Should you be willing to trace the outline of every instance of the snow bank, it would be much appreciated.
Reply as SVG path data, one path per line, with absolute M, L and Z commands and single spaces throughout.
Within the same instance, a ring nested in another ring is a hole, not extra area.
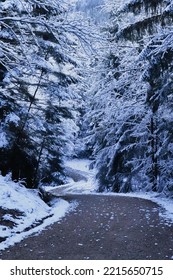
M 0 238 L 6 238 L 6 240 L 0 243 L 0 250 L 2 250 L 17 242 L 21 241 L 24 238 L 33 233 L 38 232 L 42 230 L 47 226 L 57 221 L 63 217 L 66 213 L 68 211 L 76 206 L 73 204 L 69 204 L 68 202 L 61 199 L 56 199 L 51 208 L 45 203 L 41 200 L 36 191 L 27 189 L 23 186 L 18 183 L 12 182 L 9 177 L 4 177 L 0 176 L 0 207 L 7 210 L 7 214 L 4 215 L 1 219 L 1 221 L 10 221 L 15 223 L 13 227 L 5 226 L 0 224 Z M 15 217 L 8 213 L 8 209 L 13 210 L 20 211 L 21 214 Z M 32 227 L 38 223 L 40 223 L 40 225 L 33 228 Z M 25 232 L 22 232 L 27 228 L 29 229 Z M 42 222 L 43 218 L 45 220 Z

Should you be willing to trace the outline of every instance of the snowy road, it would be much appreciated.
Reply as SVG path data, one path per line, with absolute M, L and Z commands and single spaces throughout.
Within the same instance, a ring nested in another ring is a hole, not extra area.
M 96 195 L 92 194 L 82 195 L 72 194 L 68 196 L 68 200 L 73 201 L 77 201 L 78 205 L 74 211 L 69 213 L 60 221 L 50 226 L 38 235 L 29 237 L 14 246 L 2 251 L 0 255 L 1 259 L 77 259 L 160 259 L 171 259 L 173 255 L 173 225 L 165 222 L 160 215 L 160 207 L 156 204 L 148 200 L 137 198 L 114 196 Z
M 12 246 L 0 252 L 0 259 L 62 259 L 161 259 L 173 259 L 173 225 L 172 200 L 156 197 L 155 194 L 146 194 L 142 193 L 123 195 L 107 194 L 95 194 L 94 170 L 89 170 L 90 162 L 85 160 L 74 160 L 67 163 L 67 171 L 70 175 L 69 182 L 65 185 L 59 186 L 56 188 L 47 188 L 51 193 L 66 200 L 60 200 L 65 206 L 72 205 L 71 211 L 67 211 L 65 216 L 64 209 L 60 221 L 58 216 L 61 211 L 61 207 L 59 203 L 51 221 L 45 220 L 43 224 L 26 233 L 25 232 L 18 236 L 12 236 L 12 241 L 17 238 L 17 243 L 11 242 Z M 129 197 L 135 195 L 139 197 Z

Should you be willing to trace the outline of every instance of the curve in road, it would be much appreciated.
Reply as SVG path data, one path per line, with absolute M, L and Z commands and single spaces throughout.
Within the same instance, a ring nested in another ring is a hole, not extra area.
M 87 259 L 100 260 L 121 260 L 125 259 L 129 260 L 154 259 L 171 259 L 173 255 L 173 225 L 168 223 L 160 217 L 161 208 L 156 204 L 148 200 L 137 198 L 133 198 L 121 196 L 91 195 L 76 195 L 72 194 L 65 198 L 71 201 L 77 201 L 78 205 L 76 209 L 61 220 L 46 229 L 38 235 L 29 237 L 20 243 L 1 252 L 0 259 L 31 260 L 48 260 L 52 259 L 56 260 L 60 259 L 71 260 Z

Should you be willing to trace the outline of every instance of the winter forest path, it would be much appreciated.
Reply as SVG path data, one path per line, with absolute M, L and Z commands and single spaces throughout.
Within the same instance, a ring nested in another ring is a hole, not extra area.
M 159 206 L 151 201 L 138 198 L 134 198 L 121 196 L 112 196 L 88 194 L 84 195 L 74 194 L 70 194 L 66 199 L 77 202 L 77 206 L 73 212 L 69 212 L 62 220 L 50 226 L 38 235 L 29 237 L 14 246 L 7 249 L 0 254 L 0 259 L 43 259 L 47 260 L 52 259 L 56 260 L 61 259 L 69 260 L 90 259 L 96 260 L 103 259 L 111 260 L 122 259 L 171 259 L 173 255 L 173 225 L 167 223 L 159 215 L 161 210 Z

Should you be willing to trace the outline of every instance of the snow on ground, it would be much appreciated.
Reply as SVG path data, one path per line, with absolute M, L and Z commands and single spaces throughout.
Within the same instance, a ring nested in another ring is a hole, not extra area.
M 49 225 L 50 225 L 61 219 L 69 211 L 71 211 L 76 208 L 77 204 L 76 202 L 70 203 L 62 199 L 57 198 L 52 203 L 51 208 L 41 200 L 36 191 L 27 189 L 18 183 L 12 182 L 8 176 L 4 177 L 0 176 L 0 208 L 7 209 L 7 213 L 0 216 L 1 223 L 0 228 L 0 239 L 5 238 L 7 240 L 0 242 L 0 251 L 22 240 L 33 233 L 38 234 Z M 168 223 L 173 222 L 173 200 L 166 198 L 161 195 L 152 192 L 148 193 L 139 192 L 126 194 L 119 194 L 104 192 L 106 193 L 96 193 L 96 183 L 94 179 L 95 171 L 94 169 L 90 170 L 91 161 L 87 160 L 75 160 L 67 161 L 66 165 L 72 173 L 82 175 L 84 179 L 81 181 L 79 175 L 79 181 L 75 181 L 71 178 L 67 184 L 53 188 L 47 187 L 46 189 L 53 193 L 57 191 L 63 194 L 71 193 L 84 194 L 94 193 L 96 195 L 126 196 L 133 197 L 137 197 L 150 200 L 156 203 L 162 207 L 160 213 L 160 214 Z M 16 211 L 20 211 L 16 217 L 8 213 L 10 209 L 16 209 Z M 13 227 L 3 225 L 2 221 L 11 222 L 15 223 Z M 39 221 L 43 221 L 39 225 L 32 227 L 35 223 L 35 226 Z M 27 232 L 24 230 L 28 228 Z M 166 211 L 162 211 L 163 208 Z
M 90 170 L 89 166 L 93 163 L 89 160 L 84 160 L 86 159 L 78 160 L 80 159 L 75 159 L 66 162 L 66 166 L 67 166 L 75 170 L 84 171 L 85 171 L 85 175 L 87 176 L 87 182 L 83 181 L 75 182 L 73 181 L 63 186 L 58 187 L 57 190 L 60 191 L 68 193 L 80 193 L 84 194 L 93 193 L 93 191 L 96 195 L 96 191 L 97 187 L 95 179 L 94 179 L 96 171 L 97 170 L 93 169 Z M 97 195 L 103 195 L 122 196 L 137 197 L 145 199 L 152 201 L 156 203 L 164 209 L 166 211 L 160 211 L 160 216 L 161 216 L 166 220 L 169 222 L 173 222 L 173 199 L 169 198 L 166 198 L 164 195 L 152 192 L 137 192 L 125 194 L 120 194 L 108 192 L 104 192 L 106 193 L 97 193 Z
M 96 187 L 95 174 L 96 170 L 94 169 L 90 169 L 90 165 L 92 165 L 92 161 L 91 160 L 83 159 L 72 159 L 74 160 L 69 160 L 65 162 L 65 166 L 70 169 L 71 176 L 68 180 L 68 183 L 57 187 L 45 187 L 46 191 L 50 191 L 54 193 L 64 195 L 67 193 L 75 193 L 86 194 L 91 193 L 96 191 Z M 72 177 L 77 177 L 78 174 L 80 178 L 76 181 L 74 181 Z M 83 178 L 80 177 L 82 176 Z
M 61 199 L 57 199 L 53 201 L 52 207 L 50 207 L 45 203 L 41 200 L 36 191 L 27 189 L 23 186 L 18 183 L 13 183 L 8 176 L 4 177 L 0 176 L 0 208 L 5 209 L 7 213 L 2 215 L 0 225 L 0 238 L 6 240 L 0 243 L 0 250 L 2 250 L 17 242 L 19 242 L 26 237 L 32 233 L 39 232 L 49 225 L 61 219 L 67 212 L 71 210 L 75 207 L 75 203 L 70 204 L 66 201 Z M 34 228 L 30 228 L 35 224 L 40 223 L 40 225 Z M 13 226 L 8 226 L 8 221 L 13 223 Z M 13 214 L 9 214 L 10 210 L 15 210 Z M 28 231 L 24 231 L 27 227 Z M 16 215 L 14 214 L 16 210 Z M 42 222 L 40 221 L 45 220 Z
M 73 160 L 69 160 L 65 162 L 65 166 L 72 168 L 76 170 L 78 170 L 87 172 L 91 171 L 89 169 L 92 162 L 91 160 L 83 159 L 71 159 Z

